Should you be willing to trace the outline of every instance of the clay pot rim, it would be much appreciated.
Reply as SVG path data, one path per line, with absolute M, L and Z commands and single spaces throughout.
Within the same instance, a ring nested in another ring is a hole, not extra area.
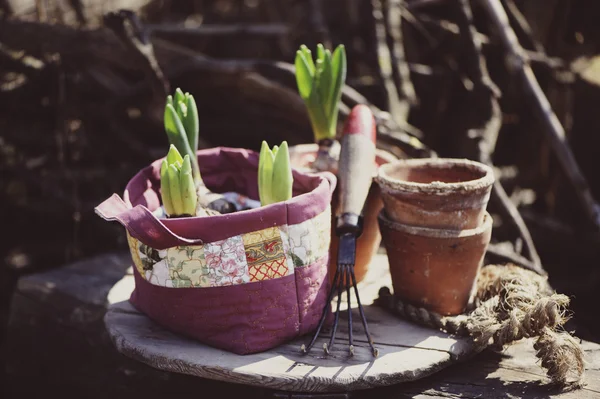
M 386 150 L 380 148 L 376 148 L 376 161 L 380 169 L 382 165 L 389 164 L 401 159 L 392 153 Z M 319 146 L 315 143 L 304 143 L 291 146 L 289 148 L 290 153 L 293 151 L 309 153 L 317 153 Z M 305 170 L 311 170 L 307 167 L 296 167 L 296 169 Z M 377 171 L 374 172 L 374 178 L 377 173 Z
M 378 218 L 379 222 L 389 229 L 408 234 L 434 238 L 445 239 L 465 238 L 480 235 L 492 229 L 493 220 L 489 212 L 485 211 L 483 222 L 477 227 L 470 229 L 464 229 L 460 230 L 456 229 L 443 229 L 423 227 L 403 224 L 392 220 L 387 216 L 384 209 L 379 213 Z
M 486 189 L 494 184 L 495 179 L 493 169 L 485 164 L 467 159 L 453 158 L 416 158 L 414 159 L 398 159 L 380 166 L 378 172 L 376 179 L 382 190 L 387 193 L 402 192 L 414 194 L 418 193 L 422 194 L 448 195 L 457 193 L 474 192 Z M 412 182 L 391 177 L 389 174 L 392 170 L 402 167 L 414 168 L 427 166 L 438 168 L 450 168 L 457 165 L 481 172 L 484 172 L 484 176 L 473 180 L 449 183 L 441 182 L 426 183 Z

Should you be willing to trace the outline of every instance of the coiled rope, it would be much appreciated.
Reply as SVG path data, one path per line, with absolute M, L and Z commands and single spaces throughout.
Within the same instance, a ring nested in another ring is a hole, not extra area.
M 475 302 L 475 308 L 467 313 L 455 316 L 444 316 L 420 307 L 407 303 L 391 293 L 389 287 L 382 287 L 374 304 L 413 322 L 452 334 L 470 337 L 480 350 L 488 346 L 502 347 L 520 339 L 537 337 L 534 346 L 536 353 L 552 382 L 562 386 L 581 386 L 584 372 L 583 352 L 577 340 L 561 328 L 568 321 L 567 311 L 569 297 L 554 292 L 549 285 L 546 278 L 518 266 L 510 264 L 505 266 L 489 265 L 481 269 L 477 282 Z

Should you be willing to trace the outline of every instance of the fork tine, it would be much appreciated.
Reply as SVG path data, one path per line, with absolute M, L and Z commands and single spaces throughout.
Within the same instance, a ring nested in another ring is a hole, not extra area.
M 307 347 L 303 344 L 301 347 L 301 351 L 304 353 L 308 353 L 313 346 L 320 333 L 327 315 L 327 311 L 328 311 L 331 305 L 331 301 L 335 292 L 335 288 L 340 278 L 340 272 L 339 267 L 336 267 L 336 270 L 331 288 L 329 293 L 326 304 L 324 307 L 317 329 L 311 341 Z
M 342 295 L 344 290 L 343 284 L 344 284 L 343 280 L 346 274 L 347 265 L 343 265 L 338 266 L 342 268 L 341 275 L 339 281 L 336 287 L 338 295 L 337 304 L 335 313 L 335 317 L 330 338 L 329 344 L 324 343 L 323 348 L 325 353 L 329 355 L 329 352 L 333 346 L 337 329 L 339 322 L 339 316 L 341 304 Z
M 354 271 L 354 267 L 351 267 L 350 269 L 352 280 L 353 285 L 362 322 L 368 342 L 372 350 L 373 356 L 377 357 L 379 352 L 373 345 L 373 341 L 369 332 L 365 314 L 360 300 Z
M 351 292 L 351 270 L 354 268 L 350 264 L 345 271 L 344 277 L 346 285 L 347 300 L 348 312 L 348 323 L 349 345 L 349 350 L 350 356 L 354 356 L 353 336 L 352 325 L 353 325 L 352 320 Z

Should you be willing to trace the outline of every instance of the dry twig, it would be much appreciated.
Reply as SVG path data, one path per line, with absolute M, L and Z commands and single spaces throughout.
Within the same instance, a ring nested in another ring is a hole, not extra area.
M 527 99 L 543 125 L 543 130 L 552 147 L 565 174 L 572 184 L 585 212 L 596 229 L 600 229 L 600 207 L 592 195 L 590 188 L 578 165 L 576 160 L 566 140 L 565 130 L 553 110 L 545 94 L 540 86 L 514 31 L 510 25 L 509 20 L 500 0 L 482 0 L 483 5 L 491 20 L 507 54 L 507 59 L 511 72 L 517 74 L 520 80 L 522 89 L 527 95 Z
M 408 104 L 400 99 L 400 94 L 393 78 L 391 54 L 386 41 L 386 27 L 383 0 L 372 0 L 372 9 L 375 26 L 375 36 L 376 40 L 374 44 L 378 57 L 378 71 L 386 93 L 387 99 L 387 105 L 393 120 L 398 124 L 400 124 L 405 121 L 408 114 Z
M 229 36 L 242 37 L 252 36 L 257 38 L 286 36 L 289 32 L 289 27 L 284 24 L 274 24 L 235 24 L 219 25 L 215 24 L 207 25 L 201 25 L 197 27 L 187 27 L 169 24 L 148 24 L 144 26 L 151 35 L 171 35 L 201 37 L 225 37 Z
M 499 90 L 492 81 L 487 70 L 486 63 L 481 50 L 482 46 L 473 23 L 473 17 L 469 0 L 458 0 L 460 7 L 460 25 L 467 54 L 467 74 L 473 82 L 474 87 L 473 91 L 474 101 L 481 105 L 487 104 L 486 110 L 489 115 L 487 121 L 480 121 L 481 116 L 479 110 L 475 108 L 474 123 L 476 127 L 470 130 L 469 136 L 477 140 L 478 160 L 493 167 L 492 156 L 496 146 L 497 139 L 502 123 L 501 111 L 498 101 L 500 94 Z M 491 199 L 497 203 L 502 214 L 508 218 L 516 228 L 519 234 L 525 243 L 526 249 L 531 261 L 522 265 L 529 268 L 543 275 L 547 274 L 542 267 L 541 262 L 530 233 L 517 209 L 510 199 L 499 180 L 495 180 Z M 512 258 L 516 260 L 520 256 L 516 254 Z
M 322 0 L 309 0 L 310 19 L 310 23 L 315 39 L 316 43 L 321 43 L 327 48 L 331 48 L 332 45 L 329 33 L 323 12 L 323 5 Z
M 167 93 L 170 92 L 170 85 L 164 76 L 156 58 L 147 31 L 133 11 L 122 10 L 121 11 L 107 14 L 104 19 L 104 23 L 128 46 L 141 61 L 149 81 L 152 82 L 152 86 L 157 98 L 165 98 Z
M 390 51 L 391 59 L 392 75 L 396 85 L 403 98 L 407 104 L 404 106 L 406 114 L 401 116 L 403 120 L 407 120 L 410 107 L 417 104 L 417 98 L 414 87 L 411 80 L 410 73 L 405 55 L 402 28 L 402 23 L 403 17 L 402 12 L 403 8 L 402 0 L 384 0 L 383 5 L 383 11 L 385 24 L 387 45 Z

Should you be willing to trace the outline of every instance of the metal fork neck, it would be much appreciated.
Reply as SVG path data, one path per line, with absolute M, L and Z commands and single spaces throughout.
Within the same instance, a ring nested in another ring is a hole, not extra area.
M 362 233 L 363 225 L 363 217 L 357 214 L 347 212 L 349 213 L 343 213 L 337 217 L 336 234 L 339 236 L 346 234 L 351 234 L 357 237 Z

